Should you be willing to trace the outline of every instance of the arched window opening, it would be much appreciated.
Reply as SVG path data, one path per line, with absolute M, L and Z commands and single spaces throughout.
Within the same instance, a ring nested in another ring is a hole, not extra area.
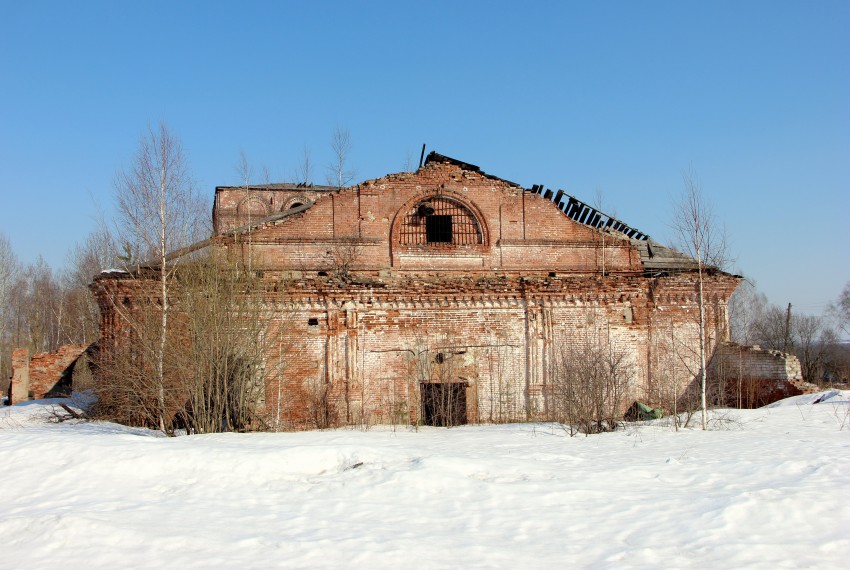
M 290 196 L 284 203 L 280 211 L 282 212 L 303 206 L 310 203 L 310 200 L 306 196 L 302 195 Z
M 399 243 L 410 245 L 449 244 L 456 245 L 471 245 L 483 243 L 483 236 L 480 225 L 471 211 L 457 201 L 444 196 L 434 196 L 422 201 L 417 204 L 406 214 L 399 232 Z

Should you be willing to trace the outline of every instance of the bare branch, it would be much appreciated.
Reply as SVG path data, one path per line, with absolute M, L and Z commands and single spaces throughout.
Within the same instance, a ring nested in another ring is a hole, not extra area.
M 303 155 L 301 163 L 296 170 L 296 181 L 304 186 L 308 186 L 311 184 L 312 174 L 312 167 L 311 154 L 308 146 L 305 144 L 303 148 Z

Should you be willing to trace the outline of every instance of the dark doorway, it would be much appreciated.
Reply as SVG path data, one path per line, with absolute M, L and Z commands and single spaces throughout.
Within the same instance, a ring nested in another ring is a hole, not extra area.
M 430 215 L 425 218 L 426 222 L 426 238 L 428 243 L 452 243 L 453 234 L 452 233 L 452 215 Z
M 438 427 L 448 427 L 467 424 L 466 401 L 466 384 L 462 382 L 454 383 L 421 383 L 422 418 L 423 424 Z

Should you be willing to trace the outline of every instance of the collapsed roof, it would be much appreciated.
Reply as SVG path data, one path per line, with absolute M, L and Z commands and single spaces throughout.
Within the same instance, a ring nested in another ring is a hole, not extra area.
M 687 255 L 654 241 L 649 235 L 589 205 L 560 189 L 555 191 L 536 184 L 526 188 L 514 182 L 483 172 L 479 166 L 431 151 L 423 162 L 425 166 L 431 163 L 441 163 L 454 165 L 466 171 L 474 172 L 487 178 L 503 182 L 549 201 L 574 222 L 621 240 L 627 240 L 636 247 L 646 272 L 651 273 L 674 271 L 688 271 L 696 269 L 697 261 Z M 285 219 L 309 210 L 314 203 L 310 202 L 261 218 L 250 223 L 225 231 L 220 234 L 172 252 L 165 259 L 169 261 L 211 245 L 218 237 L 241 235 L 265 225 L 281 223 Z M 321 193 L 341 192 L 345 188 L 299 183 L 271 183 L 258 185 L 218 186 L 215 191 L 234 189 L 277 191 L 307 191 Z M 140 264 L 140 267 L 155 267 L 157 262 Z

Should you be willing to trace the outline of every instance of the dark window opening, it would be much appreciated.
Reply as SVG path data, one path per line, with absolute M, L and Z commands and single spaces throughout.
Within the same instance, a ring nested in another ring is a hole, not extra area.
M 425 218 L 426 222 L 426 238 L 428 243 L 452 243 L 452 215 L 432 215 Z
M 467 424 L 466 401 L 466 385 L 462 381 L 453 383 L 424 383 L 420 384 L 422 405 L 421 416 L 423 424 L 436 427 L 449 427 Z
M 328 275 L 327 271 L 318 271 L 317 275 L 323 277 L 329 276 Z
M 549 272 L 548 276 L 553 278 L 556 277 L 556 272 Z
M 292 209 L 303 206 L 303 203 L 299 202 L 294 202 L 294 203 L 290 205 L 289 209 Z
M 318 318 L 309 318 L 308 321 L 308 325 L 311 326 L 318 326 Z
M 482 229 L 477 219 L 467 207 L 451 198 L 440 196 L 433 196 L 417 204 L 417 205 L 408 211 L 401 225 L 398 236 L 398 243 L 408 245 L 443 244 L 460 245 L 475 245 L 484 243 Z
M 443 353 L 437 353 L 435 359 L 438 364 L 441 364 L 445 361 Z

